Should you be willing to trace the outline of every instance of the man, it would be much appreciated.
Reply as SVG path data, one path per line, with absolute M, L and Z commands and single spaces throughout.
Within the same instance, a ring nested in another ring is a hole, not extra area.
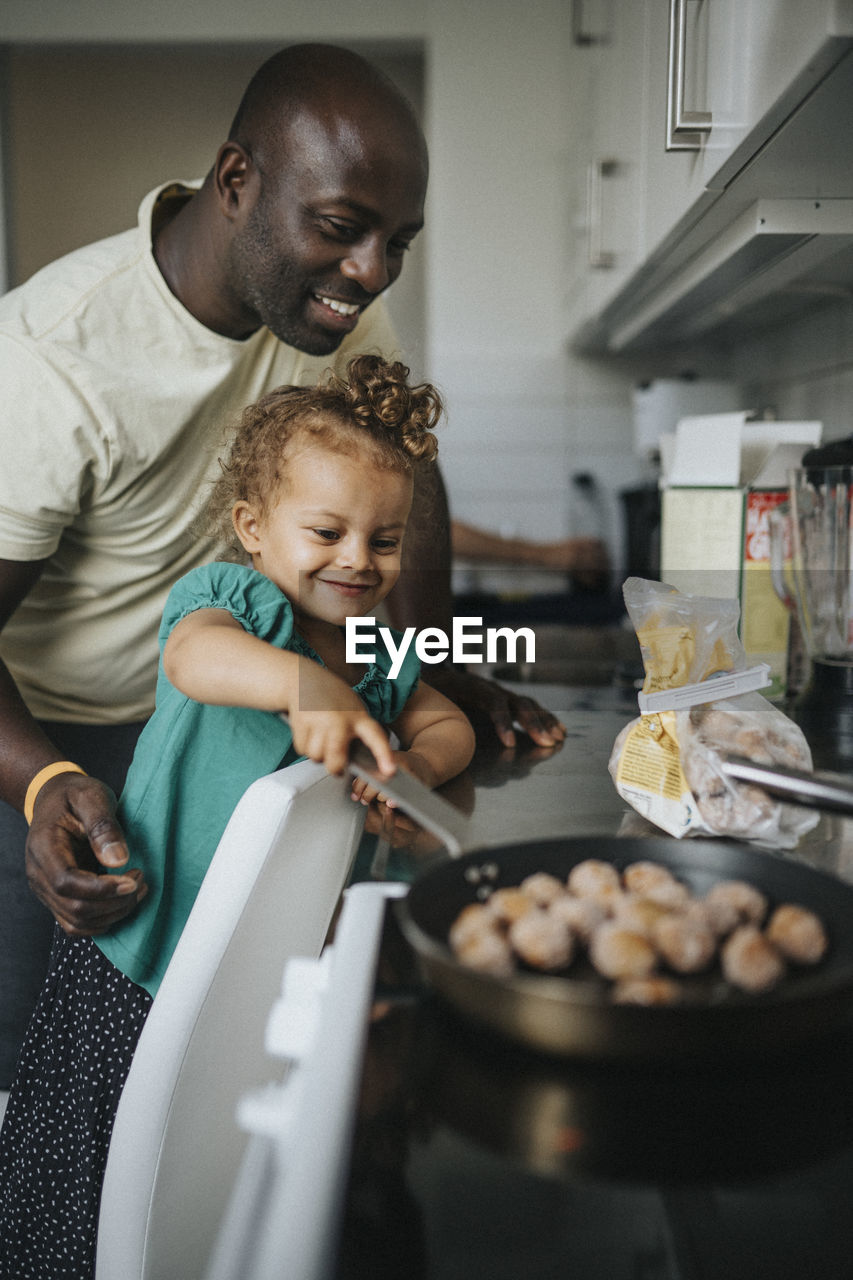
M 394 348 L 394 336 L 379 296 L 400 274 L 406 249 L 422 226 L 427 176 L 426 144 L 409 105 L 387 78 L 350 51 L 330 46 L 292 46 L 271 58 L 253 78 L 213 167 L 197 192 L 172 184 L 142 202 L 139 228 L 67 256 L 0 301 L 0 359 L 5 405 L 0 476 L 0 838 L 0 860 L 5 860 L 0 978 L 19 992 L 15 1008 L 0 987 L 6 1057 L 0 1064 L 0 1088 L 12 1069 L 8 1044 L 19 1035 L 41 979 L 49 946 L 49 916 L 27 900 L 19 865 L 27 811 L 26 861 L 31 887 L 67 932 L 98 933 L 132 910 L 146 890 L 138 870 L 107 878 L 98 870 L 125 866 L 129 855 L 112 811 L 137 735 L 152 708 L 159 614 L 168 589 L 177 577 L 215 552 L 192 526 L 216 467 L 223 426 L 271 385 L 315 379 L 331 364 L 341 368 L 356 351 Z M 392 612 L 394 622 L 449 627 L 449 527 L 444 493 L 420 493 L 415 510 L 415 557 L 425 572 L 409 576 Z M 562 727 L 536 704 L 461 673 L 430 674 L 463 706 L 485 709 L 505 743 L 516 721 L 544 746 L 562 739 Z

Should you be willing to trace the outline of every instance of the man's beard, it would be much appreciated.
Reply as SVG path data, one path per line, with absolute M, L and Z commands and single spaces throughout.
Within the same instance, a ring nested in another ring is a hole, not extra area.
M 310 355 L 327 355 L 337 350 L 346 335 L 312 326 L 305 315 L 305 305 L 313 291 L 297 265 L 277 251 L 266 220 L 260 208 L 256 207 L 242 234 L 232 248 L 232 280 L 244 306 L 250 307 L 262 325 L 266 326 L 280 341 Z

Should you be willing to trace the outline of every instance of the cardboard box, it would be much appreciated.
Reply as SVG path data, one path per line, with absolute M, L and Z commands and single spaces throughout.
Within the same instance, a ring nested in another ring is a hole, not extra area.
M 803 453 L 820 442 L 822 426 L 819 422 L 748 422 L 745 411 L 683 418 L 662 448 L 661 579 L 682 591 L 703 596 L 738 598 L 741 606 L 741 637 L 749 663 L 768 662 L 773 683 L 766 692 L 773 698 L 785 692 L 790 613 L 774 591 L 770 574 L 770 511 L 788 498 L 788 470 L 799 466 Z

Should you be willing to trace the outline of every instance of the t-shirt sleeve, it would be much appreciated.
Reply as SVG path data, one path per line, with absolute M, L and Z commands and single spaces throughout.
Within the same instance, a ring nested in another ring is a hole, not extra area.
M 22 561 L 45 559 L 57 550 L 63 531 L 81 511 L 88 493 L 107 464 L 108 450 L 84 401 L 71 384 L 39 355 L 32 340 L 0 334 L 0 383 L 3 387 L 3 407 L 0 411 L 0 445 L 4 461 L 0 471 L 0 558 Z
M 281 647 L 289 647 L 293 636 L 293 612 L 289 600 L 269 578 L 249 567 L 228 562 L 214 562 L 193 570 L 180 579 L 169 594 L 164 611 L 159 637 L 161 650 L 172 630 L 182 618 L 201 609 L 223 609 L 230 613 L 247 631 Z

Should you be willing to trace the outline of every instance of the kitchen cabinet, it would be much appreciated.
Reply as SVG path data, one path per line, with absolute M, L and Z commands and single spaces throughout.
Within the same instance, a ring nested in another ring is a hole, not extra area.
M 644 128 L 643 175 L 641 206 L 644 225 L 644 258 L 660 243 L 685 212 L 701 200 L 705 186 L 702 161 L 705 133 L 696 133 L 689 118 L 709 115 L 704 105 L 708 99 L 708 31 L 712 0 L 683 0 L 679 5 L 663 0 L 643 0 L 645 24 L 642 97 Z M 688 120 L 687 133 L 674 134 L 668 105 L 676 96 Z M 681 58 L 677 58 L 675 16 L 683 16 Z
M 765 0 L 695 0 L 709 10 L 706 37 L 708 132 L 702 144 L 702 170 L 705 186 L 722 190 L 744 157 L 736 155 L 742 143 L 747 143 L 747 152 L 755 150 L 836 63 L 853 35 L 853 3 L 847 0 Z
M 579 291 L 569 320 L 580 350 L 620 350 L 652 338 L 659 344 L 668 340 L 660 325 L 649 331 L 645 316 L 658 317 L 669 305 L 679 270 L 714 246 L 715 238 L 766 196 L 803 203 L 781 211 L 786 235 L 794 221 L 804 237 L 823 230 L 814 200 L 850 199 L 849 165 L 836 140 L 845 136 L 852 96 L 853 0 L 820 0 L 808 5 L 791 0 L 623 0 L 606 15 L 611 25 L 607 43 L 597 52 L 602 71 L 592 79 L 590 111 L 596 121 L 587 158 L 592 165 L 602 155 L 624 160 L 626 178 L 600 182 L 601 240 L 628 225 L 611 266 L 599 268 L 607 283 Z M 771 256 L 778 246 L 765 239 L 743 253 L 751 262 Z M 831 221 L 834 236 L 846 234 L 849 212 L 836 203 Z M 763 221 L 754 218 L 760 229 L 774 223 L 775 211 L 765 209 Z M 673 342 L 684 335 L 678 324 L 672 330 Z M 735 262 L 729 270 L 736 284 L 739 267 Z M 575 59 L 592 50 L 577 48 Z
M 574 130 L 586 128 L 586 150 L 581 158 L 575 191 L 576 233 L 570 276 L 572 317 L 577 320 L 603 307 L 637 268 L 643 254 L 642 219 L 637 216 L 642 194 L 643 119 L 637 108 L 637 52 L 644 43 L 644 4 L 626 4 L 619 0 L 576 0 L 574 9 L 576 54 L 573 75 L 575 93 Z
M 702 192 L 702 163 L 696 152 L 683 146 L 669 151 L 665 149 L 670 6 L 665 0 L 575 0 L 576 43 L 574 61 L 584 88 L 578 95 L 578 112 L 590 122 L 584 171 L 576 174 L 578 198 L 584 200 L 584 214 L 579 221 L 583 232 L 572 274 L 573 302 L 570 319 L 576 324 L 604 309 L 629 281 L 657 242 Z M 693 102 L 706 100 L 707 0 L 689 0 L 683 11 L 685 19 L 684 45 L 689 68 L 684 89 Z

